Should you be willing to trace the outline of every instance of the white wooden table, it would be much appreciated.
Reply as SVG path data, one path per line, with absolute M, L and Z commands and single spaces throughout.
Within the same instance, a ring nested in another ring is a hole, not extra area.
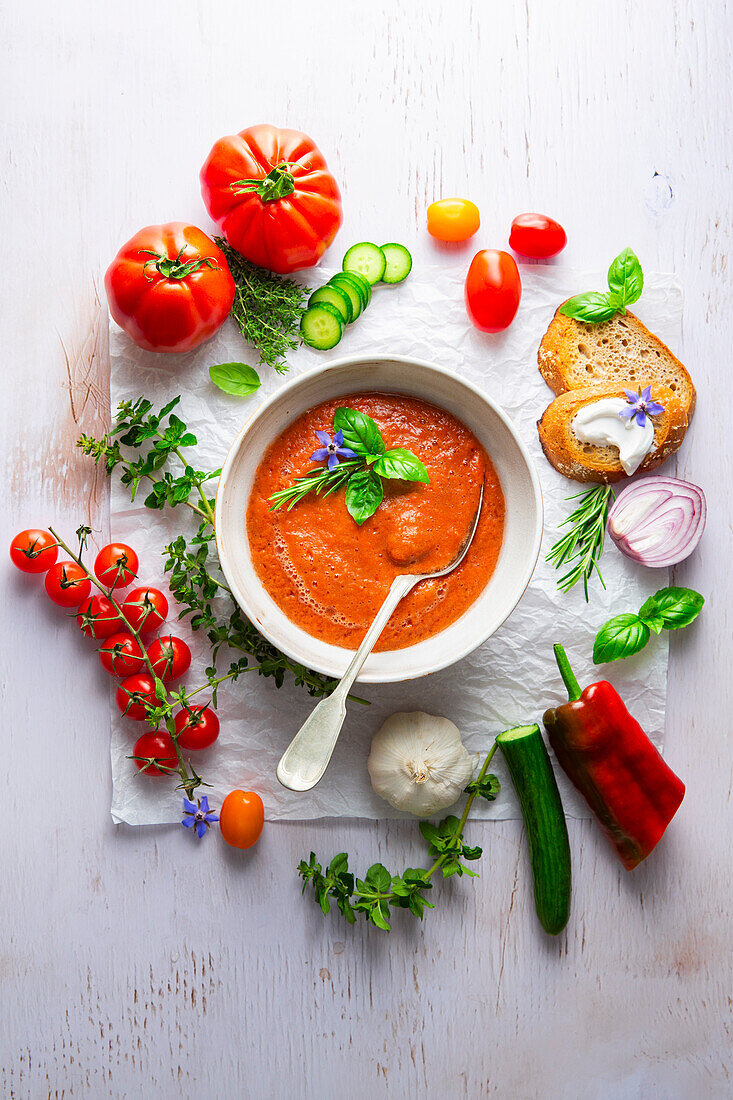
M 103 539 L 108 523 L 105 483 L 72 448 L 79 431 L 99 429 L 108 419 L 106 335 L 99 299 L 102 271 L 120 243 L 141 225 L 183 217 L 207 227 L 196 184 L 199 167 L 214 138 L 261 120 L 302 128 L 316 138 L 343 187 L 346 222 L 339 240 L 417 238 L 417 258 L 436 256 L 423 229 L 425 205 L 440 195 L 465 194 L 481 205 L 483 224 L 477 246 L 502 246 L 513 214 L 538 207 L 563 220 L 570 238 L 562 263 L 597 266 L 631 243 L 648 269 L 677 271 L 685 285 L 684 356 L 698 386 L 698 409 L 679 473 L 705 485 L 711 509 L 704 543 L 675 576 L 709 598 L 699 625 L 672 641 L 666 752 L 689 788 L 679 820 L 647 866 L 624 873 L 592 822 L 570 822 L 575 881 L 574 911 L 566 934 L 550 942 L 537 928 L 519 822 L 475 826 L 470 838 L 486 846 L 480 880 L 448 883 L 438 910 L 417 927 L 401 920 L 390 938 L 362 925 L 350 929 L 303 900 L 293 866 L 312 847 L 326 855 L 346 848 L 361 868 L 376 860 L 407 864 L 418 852 L 413 824 L 348 822 L 270 826 L 244 859 L 213 838 L 196 849 L 183 829 L 115 829 L 109 819 L 108 697 L 79 636 L 8 564 L 2 570 L 2 720 L 0 1089 L 5 1097 L 502 1097 L 619 1100 L 730 1096 L 731 952 L 730 430 L 732 189 L 730 133 L 732 19 L 725 0 L 639 2 L 411 0 L 329 4 L 129 0 L 123 5 L 9 0 L 0 12 L 2 102 L 3 378 L 3 540 L 27 525 L 91 523 Z

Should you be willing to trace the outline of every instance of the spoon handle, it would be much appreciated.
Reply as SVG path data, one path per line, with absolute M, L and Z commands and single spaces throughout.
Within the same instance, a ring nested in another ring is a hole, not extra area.
M 323 775 L 328 765 L 345 718 L 347 696 L 362 667 L 396 607 L 421 577 L 411 575 L 402 575 L 395 578 L 383 603 L 341 680 L 331 695 L 319 702 L 293 739 L 283 755 L 277 767 L 277 778 L 283 786 L 295 791 L 306 791 L 315 786 Z

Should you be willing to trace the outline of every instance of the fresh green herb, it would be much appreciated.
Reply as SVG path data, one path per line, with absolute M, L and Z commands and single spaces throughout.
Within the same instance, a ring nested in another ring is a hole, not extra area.
M 361 525 L 376 512 L 383 499 L 382 478 L 428 483 L 429 477 L 424 465 L 413 453 L 403 447 L 387 450 L 378 427 L 372 418 L 357 410 L 343 407 L 337 409 L 334 416 L 334 437 L 332 441 L 326 432 L 317 433 L 320 442 L 329 441 L 311 457 L 315 462 L 335 458 L 336 464 L 299 477 L 289 486 L 273 494 L 270 498 L 272 511 L 284 506 L 289 510 L 311 492 L 326 497 L 342 487 L 346 487 L 345 500 L 347 510 L 357 524 Z
M 482 797 L 490 801 L 497 797 L 500 787 L 497 777 L 486 773 L 497 746 L 495 741 L 487 755 L 477 778 L 465 789 L 469 796 L 460 819 L 452 814 L 436 825 L 426 821 L 420 822 L 420 831 L 428 846 L 428 856 L 433 862 L 429 868 L 408 868 L 401 874 L 393 875 L 380 862 L 370 867 L 363 879 L 356 878 L 349 870 L 347 853 L 339 853 L 324 870 L 312 851 L 309 861 L 300 861 L 297 870 L 303 881 L 303 893 L 310 882 L 313 889 L 314 899 L 325 915 L 329 913 L 332 900 L 348 923 L 354 924 L 358 913 L 381 930 L 390 932 L 391 907 L 406 909 L 421 919 L 425 908 L 436 907 L 425 896 L 425 892 L 432 889 L 431 877 L 439 870 L 444 878 L 466 875 L 477 878 L 476 873 L 467 864 L 481 858 L 482 848 L 464 844 L 463 831 L 475 798 Z
M 215 365 L 209 368 L 209 372 L 212 382 L 225 393 L 236 396 L 248 396 L 255 392 L 261 385 L 259 376 L 254 368 L 247 364 L 236 362 Z
M 689 625 L 699 614 L 704 604 L 704 597 L 694 590 L 678 587 L 668 587 L 660 590 L 644 602 L 638 614 L 624 613 L 611 618 L 599 631 L 594 642 L 593 659 L 595 665 L 629 657 L 639 652 L 647 645 L 652 630 L 658 635 L 662 629 L 678 629 Z
M 250 263 L 219 236 L 214 239 L 224 254 L 236 288 L 231 314 L 245 339 L 254 346 L 258 353 L 260 362 L 281 373 L 287 371 L 286 356 L 289 350 L 294 350 L 299 344 L 298 334 L 301 317 L 305 309 L 308 288 L 291 279 L 283 278 Z
M 560 591 L 569 591 L 579 580 L 583 580 L 586 602 L 588 598 L 588 581 L 595 570 L 604 589 L 605 585 L 598 564 L 604 548 L 606 522 L 609 508 L 614 495 L 609 485 L 600 485 L 567 499 L 574 500 L 580 498 L 581 503 L 560 526 L 571 525 L 570 530 L 553 545 L 545 560 L 554 564 L 557 569 L 569 564 L 569 570 L 557 581 Z
M 84 434 L 76 445 L 97 463 L 103 463 L 108 475 L 118 468 L 121 482 L 129 488 L 132 501 L 143 484 L 149 491 L 144 503 L 150 509 L 183 506 L 198 517 L 199 525 L 193 536 L 178 535 L 165 549 L 165 566 L 171 591 L 182 608 L 179 617 L 190 616 L 192 630 L 205 630 L 212 650 L 211 687 L 216 691 L 216 661 L 222 649 L 233 650 L 235 658 L 225 678 L 235 679 L 245 669 L 273 679 L 280 688 L 289 674 L 314 697 L 328 696 L 337 682 L 307 668 L 285 656 L 267 641 L 239 609 L 223 576 L 213 546 L 215 535 L 214 498 L 207 494 L 208 483 L 219 476 L 220 471 L 196 471 L 185 451 L 197 443 L 196 437 L 173 411 L 181 400 L 178 396 L 158 411 L 142 396 L 136 402 L 121 402 L 110 432 L 99 440 Z
M 617 313 L 625 314 L 625 307 L 637 301 L 642 293 L 644 281 L 643 272 L 638 259 L 632 249 L 627 247 L 613 261 L 608 272 L 608 292 L 588 292 L 579 294 L 569 299 L 560 309 L 560 313 L 584 322 L 594 324 L 609 320 Z

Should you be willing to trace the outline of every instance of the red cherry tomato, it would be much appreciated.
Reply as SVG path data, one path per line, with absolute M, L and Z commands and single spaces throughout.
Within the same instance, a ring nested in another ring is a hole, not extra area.
M 144 720 L 146 716 L 145 706 L 156 706 L 158 702 L 155 695 L 155 683 L 153 678 L 148 672 L 131 675 L 123 680 L 116 694 L 117 705 L 124 716 L 134 720 Z
M 91 590 L 91 582 L 80 565 L 73 561 L 61 561 L 51 566 L 46 575 L 45 582 L 46 591 L 50 599 L 59 606 L 70 608 L 76 608 L 89 597 Z
M 176 680 L 183 676 L 191 665 L 191 652 L 186 642 L 179 637 L 168 635 L 162 635 L 149 646 L 148 653 L 149 658 L 159 678 L 165 682 Z
M 234 790 L 227 795 L 221 807 L 219 825 L 222 836 L 229 846 L 246 849 L 254 845 L 260 837 L 264 823 L 264 808 L 260 795 L 250 791 Z
M 535 258 L 546 258 L 556 255 L 565 247 L 567 240 L 565 231 L 559 223 L 548 216 L 536 213 L 527 213 L 516 216 L 512 222 L 509 240 L 510 247 L 520 254 Z
M 160 731 L 149 731 L 141 735 L 135 743 L 133 751 L 136 767 L 147 775 L 156 776 L 171 774 L 168 769 L 177 769 L 178 761 L 172 739 L 168 733 Z
M 140 587 L 130 590 L 125 599 L 122 609 L 125 617 L 133 627 L 141 633 L 146 634 L 156 630 L 165 619 L 168 613 L 168 601 L 161 591 L 153 588 Z
M 179 735 L 178 740 L 179 745 L 188 750 L 198 750 L 206 748 L 213 744 L 219 735 L 220 725 L 218 717 L 210 707 L 198 706 L 190 706 L 190 711 L 185 709 L 178 712 L 174 720 L 176 729 Z
M 96 595 L 83 602 L 77 615 L 77 623 L 85 636 L 96 639 L 103 639 L 120 631 L 123 625 L 113 604 L 106 596 Z
M 510 254 L 504 251 L 487 249 L 478 252 L 472 260 L 465 283 L 465 302 L 470 320 L 481 331 L 492 333 L 498 332 L 508 327 L 515 317 L 521 297 L 521 282 L 516 262 Z
M 26 573 L 35 574 L 46 572 L 56 561 L 58 554 L 58 547 L 55 538 L 48 531 L 37 529 L 30 529 L 21 532 L 13 538 L 10 547 L 10 559 L 17 568 Z
M 427 228 L 431 236 L 442 241 L 451 242 L 460 242 L 466 240 L 475 234 L 480 226 L 480 215 L 477 207 L 471 200 L 456 198 L 447 198 L 432 203 L 427 210 Z
M 103 586 L 118 591 L 128 587 L 137 576 L 139 565 L 138 556 L 129 546 L 120 543 L 107 545 L 101 549 L 96 558 L 94 568 L 95 575 Z
M 125 632 L 120 632 L 112 635 L 105 640 L 99 651 L 100 661 L 105 670 L 112 675 L 120 677 L 128 677 L 135 673 L 141 672 L 145 667 L 145 661 L 144 652 L 138 641 L 130 634 Z
M 214 334 L 228 317 L 236 290 L 225 257 L 214 241 L 201 230 L 183 221 L 145 227 L 122 246 L 105 274 L 105 287 L 112 316 L 138 346 L 151 351 L 181 353 L 194 349 Z

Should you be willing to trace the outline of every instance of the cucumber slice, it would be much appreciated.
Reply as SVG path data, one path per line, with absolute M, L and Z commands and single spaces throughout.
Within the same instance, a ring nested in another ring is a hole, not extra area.
M 412 258 L 407 248 L 400 244 L 392 242 L 380 246 L 386 258 L 386 269 L 381 281 L 388 284 L 395 284 L 404 280 L 410 272 L 412 267 Z
M 538 726 L 534 724 L 503 731 L 496 739 L 505 761 L 520 804 L 525 826 L 534 881 L 535 906 L 541 925 L 550 935 L 557 935 L 567 924 L 570 908 L 571 884 L 571 859 L 567 828 L 561 800 L 551 762 Z
M 372 290 L 371 285 L 365 277 L 357 272 L 342 272 L 340 276 L 344 279 L 349 279 L 359 290 L 362 296 L 364 309 L 371 303 L 372 295 Z
M 345 272 L 356 272 L 361 274 L 373 285 L 381 281 L 384 275 L 386 266 L 386 258 L 380 247 L 370 242 L 361 242 L 351 247 L 344 256 L 342 267 Z
M 327 285 L 335 286 L 344 292 L 350 298 L 352 309 L 352 321 L 356 320 L 365 307 L 365 299 L 362 291 L 359 285 L 344 273 L 340 273 L 332 277 Z
M 327 350 L 336 346 L 342 337 L 344 326 L 341 314 L 337 308 L 326 302 L 321 302 L 306 309 L 301 318 L 300 331 L 304 343 L 319 350 Z
M 351 322 L 353 318 L 353 310 L 350 297 L 345 290 L 335 285 L 326 284 L 313 292 L 308 301 L 308 307 L 324 302 L 330 304 L 339 311 L 345 324 Z

